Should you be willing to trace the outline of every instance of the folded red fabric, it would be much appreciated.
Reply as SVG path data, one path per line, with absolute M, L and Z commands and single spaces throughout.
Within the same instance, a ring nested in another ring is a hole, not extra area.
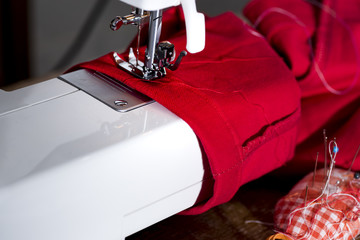
M 169 71 L 166 77 L 150 82 L 145 82 L 130 75 L 117 67 L 111 53 L 95 60 L 78 65 L 71 69 L 87 68 L 102 72 L 119 80 L 154 99 L 188 123 L 198 137 L 212 172 L 213 194 L 206 202 L 201 203 L 185 212 L 187 214 L 195 214 L 203 212 L 214 206 L 225 202 L 231 199 L 241 185 L 262 175 L 282 165 L 293 156 L 296 136 L 297 124 L 300 114 L 300 94 L 297 83 L 292 74 L 283 61 L 262 37 L 253 34 L 252 30 L 237 17 L 230 12 L 214 18 L 206 18 L 206 49 L 200 53 L 187 55 L 177 71 Z M 179 51 L 185 49 L 186 42 L 183 16 L 180 8 L 174 8 L 166 12 L 163 18 L 162 38 L 171 41 Z
M 355 0 L 338 1 L 332 0 L 315 1 L 311 0 L 254 0 L 244 9 L 244 13 L 256 26 L 258 30 L 285 60 L 297 79 L 301 90 L 302 97 L 301 104 L 302 112 L 297 143 L 296 155 L 293 162 L 296 170 L 301 166 L 308 165 L 312 167 L 317 152 L 323 152 L 323 129 L 327 130 L 328 138 L 336 137 L 340 150 L 338 156 L 337 164 L 344 167 L 349 167 L 357 149 L 360 143 L 360 82 L 358 78 L 360 73 L 360 6 L 359 1 Z M 354 164 L 354 169 L 360 169 L 360 154 Z M 321 153 L 319 160 L 324 161 L 324 157 Z

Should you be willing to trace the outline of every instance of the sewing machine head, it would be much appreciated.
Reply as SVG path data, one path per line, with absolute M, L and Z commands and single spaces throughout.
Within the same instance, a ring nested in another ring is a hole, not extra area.
M 187 49 L 190 53 L 194 53 L 202 51 L 205 45 L 205 22 L 203 14 L 198 13 L 196 9 L 195 0 L 119 0 L 134 7 L 136 9 L 129 15 L 115 18 L 110 24 L 110 28 L 115 31 L 119 29 L 122 25 L 135 25 L 138 29 L 137 46 L 135 52 L 130 49 L 128 62 L 124 60 L 115 52 L 114 58 L 119 67 L 127 71 L 135 76 L 146 80 L 150 80 L 162 77 L 166 75 L 166 68 L 173 71 L 177 69 L 182 59 L 186 55 L 186 51 L 182 51 L 174 62 L 176 53 L 174 45 L 167 41 L 163 42 L 159 42 L 161 32 L 162 18 L 162 13 L 164 9 L 181 4 L 184 12 L 187 38 Z M 148 38 L 144 61 L 139 60 L 140 33 L 143 26 L 148 21 L 149 23 Z

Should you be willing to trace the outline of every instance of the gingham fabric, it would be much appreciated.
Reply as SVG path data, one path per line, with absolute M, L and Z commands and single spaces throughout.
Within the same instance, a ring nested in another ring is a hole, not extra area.
M 303 179 L 284 197 L 277 203 L 275 210 L 275 223 L 277 230 L 283 233 L 288 237 L 292 239 L 320 240 L 339 239 L 343 240 L 354 239 L 360 232 L 360 192 L 360 180 L 354 178 L 354 173 L 335 168 L 332 173 L 330 181 L 325 191 L 323 192 L 326 179 L 324 170 L 317 171 L 314 181 L 312 172 Z M 306 195 L 306 186 L 308 186 L 308 190 Z

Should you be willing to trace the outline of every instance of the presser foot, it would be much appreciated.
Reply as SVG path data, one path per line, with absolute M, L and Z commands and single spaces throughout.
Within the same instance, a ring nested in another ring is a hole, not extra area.
M 123 60 L 117 52 L 114 52 L 113 55 L 115 61 L 118 67 L 128 72 L 134 76 L 141 79 L 148 81 L 154 80 L 166 76 L 166 68 L 175 71 L 179 66 L 183 57 L 187 55 L 186 51 L 182 51 L 179 56 L 176 60 L 175 63 L 171 64 L 170 61 L 173 61 L 175 57 L 175 51 L 167 51 L 170 49 L 165 49 L 165 55 L 164 52 L 164 48 L 160 47 L 165 45 L 168 48 L 168 42 L 165 42 L 164 45 L 160 45 L 159 50 L 157 56 L 160 56 L 157 64 L 154 64 L 152 69 L 146 67 L 144 63 L 136 58 L 132 48 L 130 48 L 129 55 L 129 61 Z
M 123 60 L 116 52 L 113 55 L 115 61 L 120 68 L 139 78 L 148 81 L 160 78 L 166 76 L 166 68 L 173 71 L 178 68 L 183 57 L 187 54 L 186 51 L 182 51 L 176 61 L 174 61 L 176 54 L 174 45 L 167 41 L 159 42 L 162 23 L 162 10 L 147 11 L 137 8 L 131 14 L 123 17 L 117 17 L 110 23 L 110 28 L 115 31 L 119 29 L 123 24 L 128 25 L 134 25 L 138 27 L 138 32 L 136 52 L 136 58 L 132 48 L 130 49 L 128 61 Z M 149 20 L 148 39 L 147 47 L 145 51 L 145 57 L 143 62 L 139 60 L 139 54 L 141 30 L 144 22 Z
M 118 66 L 119 67 L 129 73 L 138 78 L 148 81 L 160 78 L 166 75 L 166 70 L 163 68 L 157 69 L 155 70 L 147 69 L 142 61 L 136 59 L 132 49 L 131 47 L 129 54 L 129 61 L 126 61 L 121 58 L 118 53 L 114 52 L 113 55 L 115 61 Z

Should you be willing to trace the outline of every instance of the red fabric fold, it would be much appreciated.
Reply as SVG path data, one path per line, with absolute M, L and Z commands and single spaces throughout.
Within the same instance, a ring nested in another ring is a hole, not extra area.
M 298 86 L 292 74 L 282 60 L 267 43 L 264 39 L 253 34 L 251 29 L 233 14 L 227 13 L 218 17 L 206 19 L 206 47 L 203 52 L 196 54 L 189 54 L 184 59 L 178 70 L 173 72 L 169 71 L 166 77 L 148 83 L 133 77 L 116 66 L 111 53 L 93 61 L 81 64 L 71 69 L 87 68 L 102 72 L 151 97 L 188 123 L 198 137 L 208 160 L 214 181 L 213 194 L 208 200 L 185 212 L 187 214 L 195 214 L 203 212 L 212 207 L 230 200 L 241 185 L 262 175 L 282 165 L 293 156 L 296 136 L 297 124 L 300 114 L 300 95 Z M 163 35 L 176 46 L 177 50 L 185 49 L 186 42 L 183 18 L 179 8 L 174 8 L 165 13 L 163 20 Z
M 254 0 L 245 8 L 244 13 L 252 23 L 256 23 L 257 30 L 263 35 L 271 45 L 285 60 L 297 79 L 300 87 L 302 96 L 301 103 L 302 112 L 297 142 L 298 146 L 294 160 L 295 171 L 299 170 L 299 166 L 312 166 L 317 152 L 323 152 L 323 129 L 327 129 L 328 138 L 336 137 L 340 150 L 336 161 L 339 166 L 349 167 L 357 149 L 360 143 L 360 117 L 359 113 L 360 101 L 360 82 L 358 78 L 360 73 L 360 5 L 358 0 L 337 1 L 333 0 L 314 1 L 310 0 Z M 354 164 L 354 169 L 360 169 L 360 154 Z M 319 161 L 324 161 L 324 155 L 320 154 Z

